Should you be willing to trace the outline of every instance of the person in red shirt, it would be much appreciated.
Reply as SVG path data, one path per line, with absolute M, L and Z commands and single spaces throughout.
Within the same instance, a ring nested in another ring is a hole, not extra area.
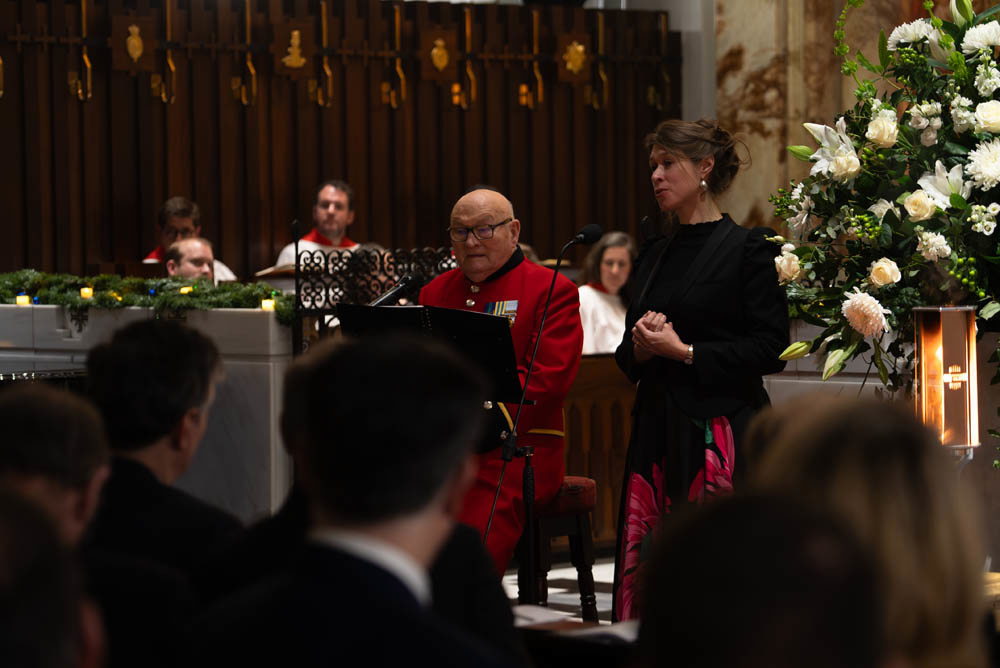
M 439 276 L 420 291 L 421 304 L 490 313 L 509 319 L 520 379 L 525 379 L 553 271 L 526 260 L 518 245 L 520 222 L 515 216 L 511 202 L 500 193 L 486 188 L 471 191 L 458 200 L 451 213 L 449 233 L 458 267 Z M 563 401 L 575 377 L 581 357 L 583 337 L 577 288 L 566 277 L 558 276 L 526 396 L 536 404 L 523 408 L 518 427 L 519 445 L 534 447 L 535 487 L 536 503 L 546 503 L 556 495 L 564 476 Z M 524 517 L 522 494 L 523 459 L 515 459 L 504 474 L 503 485 L 486 545 L 502 575 L 522 533 Z M 475 483 L 466 497 L 460 520 L 484 533 L 502 468 L 499 434 L 496 448 L 480 456 L 480 469 Z M 508 430 L 512 425 L 517 405 L 498 405 Z
M 323 183 L 317 188 L 316 199 L 312 212 L 315 227 L 299 239 L 299 252 L 307 251 L 357 248 L 358 244 L 346 236 L 346 230 L 354 222 L 355 214 L 353 203 L 353 189 L 345 181 L 332 180 Z M 279 254 L 274 266 L 294 265 L 296 260 L 295 253 L 295 246 L 294 242 L 285 246 Z

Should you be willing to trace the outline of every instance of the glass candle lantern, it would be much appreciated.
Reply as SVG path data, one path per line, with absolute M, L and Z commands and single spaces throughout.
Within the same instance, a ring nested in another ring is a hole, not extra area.
M 980 446 L 978 407 L 975 314 L 975 306 L 947 307 L 914 307 L 916 342 L 915 402 L 917 414 L 924 424 L 934 430 L 945 447 L 961 449 Z

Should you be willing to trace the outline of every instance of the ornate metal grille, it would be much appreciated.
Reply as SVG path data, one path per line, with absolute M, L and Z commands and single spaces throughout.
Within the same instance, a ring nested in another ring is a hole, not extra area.
M 297 354 L 305 350 L 312 339 L 325 336 L 336 315 L 337 303 L 367 304 L 396 284 L 402 276 L 412 273 L 422 276 L 425 282 L 457 266 L 448 247 L 435 248 L 385 250 L 373 248 L 300 251 L 297 256 L 295 284 L 296 330 L 293 335 Z M 411 302 L 416 299 L 417 288 L 406 296 Z

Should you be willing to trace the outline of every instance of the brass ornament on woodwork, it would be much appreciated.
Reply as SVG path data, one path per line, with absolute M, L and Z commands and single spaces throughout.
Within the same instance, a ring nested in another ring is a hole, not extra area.
M 439 26 L 431 26 L 420 31 L 418 53 L 420 65 L 420 78 L 425 81 L 433 81 L 441 84 L 453 82 L 458 76 L 459 57 L 458 42 L 458 33 L 453 29 L 445 29 Z
M 566 48 L 562 57 L 566 65 L 566 69 L 575 75 L 578 75 L 583 70 L 587 57 L 585 46 L 574 40 Z
M 133 23 L 128 26 L 129 36 L 125 39 L 126 51 L 134 63 L 137 63 L 142 56 L 144 50 L 144 46 L 140 31 L 140 27 Z
M 282 58 L 282 62 L 286 67 L 294 69 L 302 68 L 306 64 L 306 59 L 302 57 L 301 46 L 301 31 L 292 29 L 290 37 L 289 45 L 287 49 L 287 55 Z
M 435 68 L 440 72 L 446 68 L 450 60 L 448 52 L 443 39 L 439 38 L 434 40 L 434 45 L 431 51 L 431 61 Z

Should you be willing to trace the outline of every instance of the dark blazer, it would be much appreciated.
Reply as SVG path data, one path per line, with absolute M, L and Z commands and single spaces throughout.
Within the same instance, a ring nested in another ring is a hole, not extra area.
M 633 382 L 641 381 L 637 397 L 637 406 L 646 392 L 669 392 L 684 412 L 693 417 L 710 417 L 732 413 L 746 406 L 758 407 L 767 402 L 760 376 L 781 371 L 786 364 L 777 357 L 789 344 L 787 304 L 783 287 L 779 285 L 774 260 L 780 249 L 764 239 L 774 233 L 766 228 L 745 229 L 737 225 L 726 215 L 700 251 L 666 305 L 649 303 L 668 243 L 668 237 L 657 237 L 647 244 L 637 261 L 633 287 L 636 298 L 627 312 L 624 338 L 615 355 L 620 367 Z M 664 312 L 682 340 L 695 346 L 694 365 L 657 356 L 644 364 L 636 363 L 630 331 L 639 318 L 650 308 Z
M 488 554 L 482 546 L 478 530 L 463 525 L 457 526 L 442 548 L 429 573 L 432 587 L 432 610 L 444 620 L 491 647 L 515 665 L 531 665 L 520 635 L 514 627 L 511 607 Z M 292 567 L 304 549 L 309 520 L 307 499 L 299 486 L 294 485 L 285 502 L 276 514 L 251 526 L 232 543 L 214 554 L 195 581 L 206 602 L 214 602 L 276 576 Z
M 158 667 L 169 668 L 178 665 L 177 640 L 196 611 L 197 601 L 187 577 L 178 571 L 156 562 L 94 549 L 90 549 L 80 556 L 88 592 L 100 608 L 107 638 L 108 668 Z
M 498 666 L 504 664 L 421 606 L 399 578 L 376 565 L 327 546 L 311 544 L 304 549 L 289 572 L 220 603 L 193 623 L 188 666 L 256 665 L 309 667 L 426 665 L 435 666 Z
M 190 577 L 214 547 L 230 539 L 242 529 L 236 518 L 180 490 L 161 483 L 145 466 L 132 460 L 114 457 L 111 466 L 111 475 L 103 490 L 100 505 L 85 542 L 86 546 L 152 560 L 172 567 Z

